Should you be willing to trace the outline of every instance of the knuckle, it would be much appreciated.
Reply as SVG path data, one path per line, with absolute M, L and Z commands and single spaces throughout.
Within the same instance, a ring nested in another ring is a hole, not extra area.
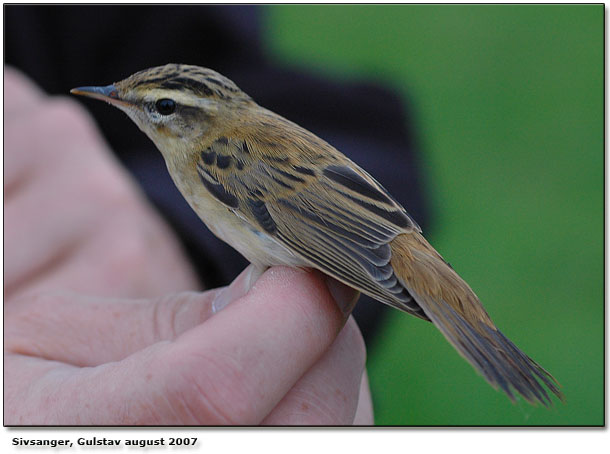
M 181 330 L 177 322 L 178 315 L 188 303 L 188 292 L 176 294 L 169 294 L 156 299 L 151 306 L 152 315 L 153 337 L 155 342 L 174 339 L 180 334 Z

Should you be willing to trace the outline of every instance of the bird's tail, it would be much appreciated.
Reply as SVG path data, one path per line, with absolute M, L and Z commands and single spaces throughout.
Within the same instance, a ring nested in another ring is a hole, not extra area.
M 514 390 L 531 403 L 541 402 L 547 407 L 551 402 L 545 387 L 563 400 L 563 396 L 556 381 L 551 375 L 514 345 L 511 341 L 498 330 L 472 290 L 418 232 L 399 235 L 391 244 L 392 252 L 391 264 L 398 278 L 411 294 L 428 317 L 462 356 L 470 362 L 487 380 L 495 389 L 499 387 L 514 401 Z

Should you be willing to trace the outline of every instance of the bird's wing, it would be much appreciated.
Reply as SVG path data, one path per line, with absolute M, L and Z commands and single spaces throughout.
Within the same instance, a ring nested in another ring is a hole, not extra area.
M 419 230 L 418 226 L 384 188 L 369 175 L 323 142 L 316 144 L 316 154 L 306 155 L 306 142 L 291 142 L 292 150 L 281 150 L 281 140 L 270 144 L 248 140 L 220 138 L 202 152 L 197 167 L 202 182 L 214 196 L 257 229 L 272 237 L 312 266 L 374 298 L 423 318 L 427 317 L 396 277 L 390 261 L 392 252 L 389 243 L 399 234 Z M 293 161 L 294 147 L 303 152 L 298 163 Z M 318 149 L 327 146 L 330 150 Z
M 549 404 L 549 397 L 539 380 L 558 396 L 562 396 L 549 374 L 510 342 L 495 326 L 470 288 L 419 233 L 419 228 L 402 207 L 368 174 L 333 149 L 324 150 L 325 142 L 307 148 L 297 140 L 290 149 L 277 150 L 281 143 L 274 142 L 276 150 L 269 144 L 246 140 L 237 141 L 224 139 L 216 142 L 203 153 L 198 166 L 201 179 L 213 195 L 256 229 L 264 232 L 288 248 L 314 267 L 380 301 L 433 322 L 460 353 L 495 387 L 500 387 L 514 400 L 513 388 L 529 401 Z M 300 155 L 298 164 L 291 161 L 295 149 L 304 153 L 313 148 L 326 154 Z M 235 167 L 229 172 L 228 161 Z

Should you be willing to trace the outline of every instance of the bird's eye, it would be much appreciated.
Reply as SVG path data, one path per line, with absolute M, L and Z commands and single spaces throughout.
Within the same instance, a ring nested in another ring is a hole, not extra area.
M 171 115 L 175 111 L 176 107 L 176 102 L 171 99 L 165 98 L 159 100 L 155 103 L 155 107 L 158 113 L 162 115 Z

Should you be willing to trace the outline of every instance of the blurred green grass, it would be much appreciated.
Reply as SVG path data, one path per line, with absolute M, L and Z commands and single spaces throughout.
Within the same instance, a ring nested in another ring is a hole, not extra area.
M 277 5 L 266 8 L 266 47 L 274 60 L 337 78 L 367 78 L 381 81 L 406 96 L 415 108 L 424 168 L 434 215 L 432 228 L 426 236 L 473 287 L 502 331 L 559 380 L 568 401 L 548 409 L 530 406 L 521 400 L 515 405 L 484 382 L 429 324 L 394 311 L 376 342 L 369 349 L 368 368 L 378 424 L 443 425 L 604 425 L 604 240 L 603 5 L 419 5 L 363 6 Z

